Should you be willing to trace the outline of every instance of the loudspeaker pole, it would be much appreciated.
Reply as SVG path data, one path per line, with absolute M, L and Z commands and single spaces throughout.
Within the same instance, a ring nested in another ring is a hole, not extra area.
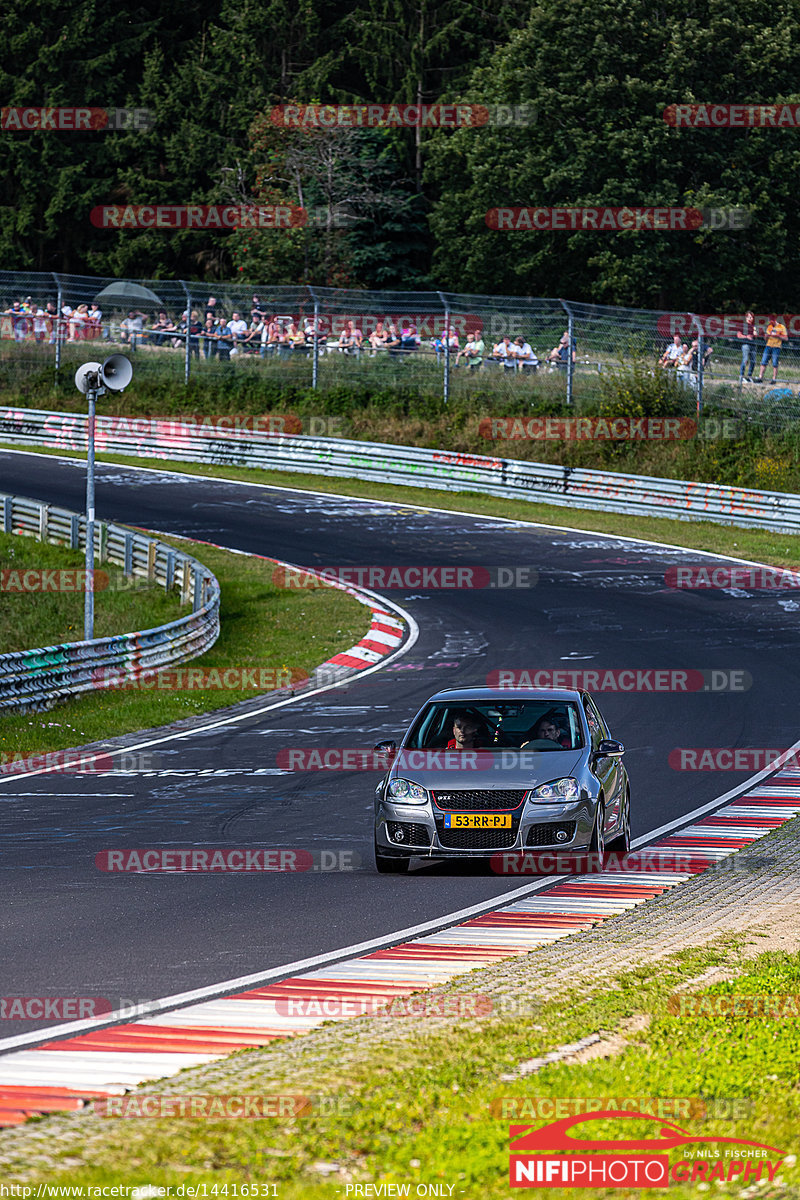
M 86 533 L 85 548 L 85 576 L 84 641 L 94 640 L 94 581 L 95 469 L 95 432 L 97 396 L 105 394 L 106 390 L 122 391 L 132 378 L 132 369 L 128 360 L 122 355 L 113 355 L 102 363 L 92 362 L 84 364 L 76 370 L 75 383 L 79 391 L 87 396 L 88 406 L 87 437 Z
M 104 389 L 90 387 L 87 391 L 88 407 L 87 442 L 86 532 L 85 553 L 85 576 L 84 640 L 91 641 L 94 637 L 94 535 L 95 513 L 95 431 L 96 397 L 99 392 L 103 393 Z

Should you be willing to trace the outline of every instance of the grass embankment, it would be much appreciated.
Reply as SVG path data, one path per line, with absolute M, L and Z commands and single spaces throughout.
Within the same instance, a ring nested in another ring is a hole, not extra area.
M 175 670 L 201 669 L 205 672 L 255 669 L 275 672 L 311 673 L 317 665 L 361 639 L 370 624 L 369 610 L 339 590 L 328 588 L 293 592 L 272 583 L 272 562 L 217 550 L 204 544 L 162 537 L 163 541 L 194 556 L 215 574 L 221 586 L 221 634 L 208 653 Z M 111 689 L 69 700 L 47 713 L 3 716 L 0 722 L 0 755 L 37 754 L 71 747 L 159 725 L 228 706 L 259 693 L 248 685 L 239 688 Z M 4 594 L 0 614 L 0 652 L 83 639 L 83 593 L 47 593 Z M 96 594 L 96 636 L 146 629 L 174 619 L 183 612 L 176 597 L 166 595 L 161 588 L 113 588 L 123 575 L 118 568 L 102 564 L 112 577 L 112 587 Z M 0 542 L 0 567 L 82 567 L 82 554 L 61 547 L 42 545 L 31 538 L 6 535 Z
M 800 1102 L 800 1025 L 796 1019 L 746 1015 L 704 1016 L 681 1014 L 672 998 L 676 988 L 719 964 L 739 972 L 733 981 L 696 988 L 707 995 L 800 993 L 800 956 L 779 951 L 746 960 L 732 938 L 709 947 L 689 950 L 661 962 L 607 977 L 601 984 L 583 984 L 542 1002 L 531 1017 L 504 1015 L 445 1020 L 365 1018 L 333 1031 L 305 1053 L 300 1042 L 284 1053 L 282 1043 L 232 1057 L 224 1064 L 146 1089 L 176 1095 L 302 1094 L 320 1097 L 336 1115 L 261 1120 L 109 1119 L 85 1116 L 47 1142 L 46 1166 L 17 1152 L 8 1179 L 77 1185 L 149 1184 L 158 1186 L 199 1185 L 232 1185 L 274 1185 L 281 1199 L 404 1193 L 344 1189 L 356 1183 L 408 1185 L 412 1197 L 421 1183 L 445 1188 L 435 1195 L 501 1198 L 509 1195 L 509 1124 L 547 1125 L 555 1116 L 535 1106 L 546 1098 L 599 1099 L 606 1110 L 616 1101 L 662 1101 L 662 1116 L 695 1136 L 744 1138 L 796 1155 Z M 535 1073 L 503 1081 L 526 1061 L 596 1032 L 623 1037 L 593 1061 L 550 1064 Z M 574 1135 L 591 1139 L 659 1137 L 658 1125 L 616 1120 L 582 1125 Z M 791 1160 L 774 1184 L 755 1188 L 760 1197 L 795 1196 L 797 1172 Z M 663 1190 L 592 1188 L 592 1196 L 664 1195 Z M 670 1195 L 680 1199 L 698 1196 L 698 1181 L 670 1183 Z M 697 1154 L 696 1147 L 671 1151 L 671 1165 Z M 481 971 L 469 975 L 469 993 L 482 993 Z M 549 1196 L 573 1195 L 570 1189 L 547 1190 Z M 733 1181 L 733 1194 L 753 1195 Z M 520 1106 L 509 1116 L 509 1099 Z
M 97 412 L 123 416 L 156 416 L 292 414 L 300 418 L 305 432 L 503 457 L 779 491 L 800 492 L 800 403 L 792 416 L 785 402 L 766 401 L 763 389 L 707 385 L 705 435 L 678 441 L 631 441 L 491 439 L 483 435 L 480 424 L 488 418 L 546 416 L 561 418 L 579 415 L 634 416 L 695 415 L 694 395 L 679 388 L 673 378 L 652 377 L 643 366 L 607 375 L 576 373 L 574 407 L 564 405 L 565 385 L 562 373 L 506 378 L 501 370 L 475 375 L 455 371 L 449 404 L 442 399 L 441 372 L 430 365 L 336 358 L 320 379 L 320 390 L 311 390 L 308 363 L 236 359 L 225 373 L 202 362 L 185 388 L 178 364 L 156 351 L 137 353 L 135 380 L 124 393 L 101 396 Z M 83 412 L 86 404 L 72 384 L 73 364 L 62 369 L 61 387 L 54 387 L 52 364 L 21 377 L 13 362 L 0 369 L 0 400 L 8 405 Z M 731 424 L 721 432 L 718 422 L 725 417 Z M 763 423 L 777 422 L 770 431 Z

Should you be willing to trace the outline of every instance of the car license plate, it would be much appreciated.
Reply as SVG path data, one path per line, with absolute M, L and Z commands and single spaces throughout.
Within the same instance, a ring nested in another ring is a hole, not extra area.
M 465 828 L 486 829 L 512 828 L 512 818 L 510 814 L 446 813 L 444 817 L 444 828 L 449 829 Z

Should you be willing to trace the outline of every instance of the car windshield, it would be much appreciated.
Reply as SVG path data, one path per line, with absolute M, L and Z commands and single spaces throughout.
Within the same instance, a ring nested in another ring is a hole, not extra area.
M 415 724 L 406 745 L 410 749 L 479 749 L 493 751 L 516 749 L 552 751 L 581 749 L 584 744 L 578 706 L 569 701 L 524 700 L 520 701 L 469 701 L 432 703 L 424 710 Z

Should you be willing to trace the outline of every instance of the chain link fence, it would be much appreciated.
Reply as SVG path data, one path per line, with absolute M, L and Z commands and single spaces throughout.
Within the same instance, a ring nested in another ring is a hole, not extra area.
M 756 342 L 743 351 L 743 317 L 636 310 L 553 299 L 498 297 L 438 292 L 363 291 L 325 288 L 203 283 L 175 280 L 129 280 L 44 273 L 0 272 L 0 366 L 4 383 L 23 392 L 34 371 L 67 373 L 86 359 L 120 351 L 135 355 L 137 379 L 166 378 L 178 381 L 245 374 L 321 391 L 365 385 L 373 390 L 406 388 L 450 398 L 468 395 L 529 405 L 557 403 L 595 410 L 605 402 L 618 412 L 632 384 L 668 401 L 671 412 L 702 413 L 706 403 L 766 427 L 778 428 L 800 416 L 800 317 L 783 316 L 789 338 L 779 348 L 777 367 L 765 338 L 768 315 L 756 316 Z

